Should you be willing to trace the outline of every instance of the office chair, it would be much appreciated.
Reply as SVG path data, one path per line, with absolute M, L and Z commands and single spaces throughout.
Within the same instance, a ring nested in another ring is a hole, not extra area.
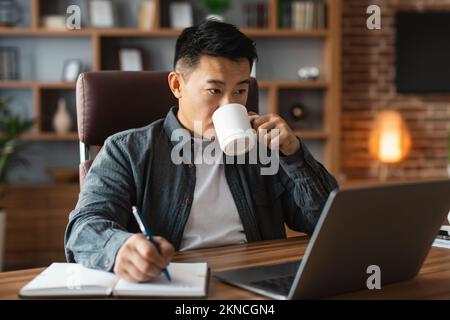
M 80 143 L 80 164 L 79 169 L 80 189 L 92 163 L 90 147 L 94 146 L 101 147 L 106 139 L 113 134 L 127 129 L 145 126 L 158 119 L 165 117 L 171 106 L 177 105 L 178 101 L 170 90 L 167 79 L 169 72 L 151 71 L 128 72 L 124 71 L 100 71 L 82 73 L 77 80 L 76 89 L 76 101 L 78 132 Z M 251 78 L 246 108 L 250 111 L 258 112 L 258 86 L 255 78 Z

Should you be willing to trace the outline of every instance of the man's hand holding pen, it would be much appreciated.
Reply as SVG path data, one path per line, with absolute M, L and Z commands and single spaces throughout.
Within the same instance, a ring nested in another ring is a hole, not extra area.
M 175 251 L 173 246 L 164 238 L 155 236 L 152 238 L 159 244 L 160 250 L 160 254 L 156 247 L 148 240 L 144 234 L 140 233 L 132 236 L 125 242 L 119 250 L 115 261 L 114 272 L 120 277 L 131 282 L 143 282 L 152 280 L 159 276 L 162 270 L 166 268 L 172 259 Z

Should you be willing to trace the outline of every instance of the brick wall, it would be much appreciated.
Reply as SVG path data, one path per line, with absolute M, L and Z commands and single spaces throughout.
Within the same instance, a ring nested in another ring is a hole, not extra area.
M 342 87 L 343 91 L 342 118 L 342 169 L 344 176 L 350 179 L 374 178 L 378 176 L 378 162 L 369 154 L 368 147 L 369 128 L 377 113 L 381 110 L 389 109 L 398 110 L 403 116 L 411 131 L 413 143 L 411 153 L 402 163 L 391 166 L 390 178 L 415 178 L 447 176 L 447 136 L 450 131 L 450 95 L 442 96 L 433 95 L 397 94 L 395 86 L 395 12 L 402 9 L 425 10 L 450 10 L 450 0 L 343 0 L 343 50 Z M 368 30 L 366 26 L 366 9 L 371 4 L 380 5 L 382 12 L 382 30 Z

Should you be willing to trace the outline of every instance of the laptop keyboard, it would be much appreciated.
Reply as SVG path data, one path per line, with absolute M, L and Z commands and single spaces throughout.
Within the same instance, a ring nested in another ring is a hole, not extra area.
M 290 276 L 285 276 L 268 279 L 257 281 L 251 282 L 252 285 L 268 290 L 285 295 L 288 295 L 293 282 L 295 277 L 295 275 L 288 275 Z

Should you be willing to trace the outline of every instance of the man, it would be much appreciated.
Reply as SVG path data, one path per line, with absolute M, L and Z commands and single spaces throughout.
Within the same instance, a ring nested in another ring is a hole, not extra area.
M 175 250 L 186 250 L 285 237 L 285 223 L 294 230 L 312 233 L 329 193 L 337 187 L 337 182 L 320 163 L 313 158 L 304 144 L 293 132 L 282 118 L 274 114 L 262 115 L 251 122 L 257 132 L 272 130 L 278 133 L 278 141 L 280 168 L 274 175 L 261 175 L 261 164 L 223 164 L 217 163 L 175 164 L 170 153 L 179 141 L 172 140 L 172 134 L 179 129 L 191 136 L 193 148 L 216 141 L 211 116 L 220 106 L 232 103 L 246 104 L 252 63 L 257 57 L 254 43 L 232 25 L 210 20 L 184 30 L 177 40 L 174 61 L 174 71 L 168 75 L 169 87 L 180 103 L 171 108 L 167 116 L 145 127 L 115 134 L 107 139 L 101 152 L 96 158 L 86 178 L 75 209 L 71 212 L 65 238 L 65 248 L 68 261 L 81 263 L 89 267 L 111 271 L 128 280 L 135 282 L 151 280 L 169 263 Z M 140 234 L 131 213 L 132 205 L 137 205 L 161 247 L 160 253 Z M 262 139 L 268 149 L 273 148 L 271 140 L 265 135 Z

